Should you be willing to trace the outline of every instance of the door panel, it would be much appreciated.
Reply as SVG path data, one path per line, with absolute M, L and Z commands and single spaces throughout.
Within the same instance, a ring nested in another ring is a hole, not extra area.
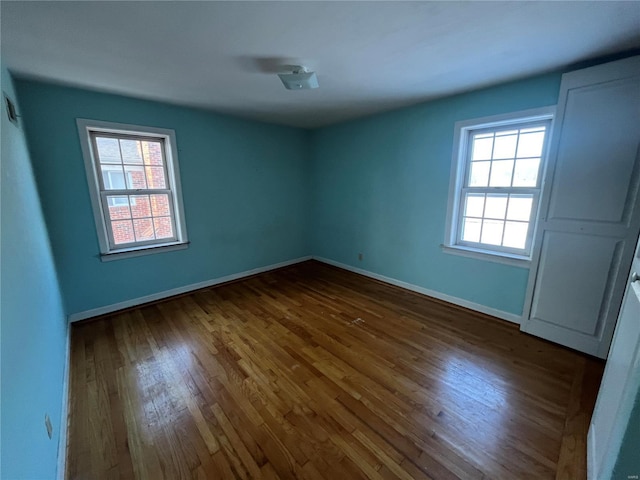
M 627 59 L 563 75 L 557 113 L 552 134 L 550 153 L 540 208 L 541 216 L 535 236 L 533 257 L 521 330 L 605 359 L 618 314 L 640 226 L 640 209 L 638 198 L 640 175 L 640 56 Z
M 637 135 L 640 122 L 640 111 L 636 102 L 628 100 L 640 94 L 637 78 L 631 78 L 609 84 L 569 90 L 564 117 L 564 127 L 558 148 L 558 156 L 563 161 L 557 162 L 548 218 L 618 223 L 623 221 L 625 207 L 630 199 L 629 190 L 635 186 L 633 175 L 637 175 Z
M 540 259 L 540 273 L 537 279 L 539 286 L 534 297 L 531 318 L 563 327 L 567 329 L 591 335 L 595 335 L 606 313 L 610 294 L 607 290 L 611 273 L 615 274 L 619 268 L 620 254 L 620 243 L 619 239 L 558 232 L 546 232 L 542 242 L 542 249 Z M 585 291 L 592 292 L 589 296 L 584 296 Z
M 640 388 L 640 279 L 637 279 L 640 274 L 640 241 L 639 241 L 629 277 L 609 356 L 603 377 L 590 426 L 588 440 L 590 445 L 588 451 L 590 470 L 589 479 L 609 479 L 627 426 L 636 395 Z

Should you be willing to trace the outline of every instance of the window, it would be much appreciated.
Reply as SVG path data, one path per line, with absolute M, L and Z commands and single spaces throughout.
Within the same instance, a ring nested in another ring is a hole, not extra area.
M 186 247 L 187 240 L 179 181 L 175 136 L 173 130 L 117 124 L 78 119 L 78 124 L 102 257 L 107 260 Z
M 536 224 L 549 134 L 553 115 L 553 108 L 547 108 L 486 119 L 458 122 L 456 126 L 447 231 L 444 248 L 448 251 L 487 258 L 487 254 L 500 257 L 508 263 L 519 263 L 530 260 L 533 236 Z

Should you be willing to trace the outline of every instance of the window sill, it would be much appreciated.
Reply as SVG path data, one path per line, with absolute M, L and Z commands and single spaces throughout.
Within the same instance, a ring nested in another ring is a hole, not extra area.
M 147 246 L 118 250 L 107 253 L 100 254 L 100 258 L 102 262 L 105 262 L 124 259 L 153 254 L 186 249 L 188 248 L 189 242 L 175 242 L 166 244 Z
M 506 253 L 479 249 L 471 247 L 455 245 L 446 245 L 442 244 L 441 247 L 445 253 L 484 260 L 499 263 L 505 264 L 522 268 L 529 268 L 532 260 L 528 257 Z

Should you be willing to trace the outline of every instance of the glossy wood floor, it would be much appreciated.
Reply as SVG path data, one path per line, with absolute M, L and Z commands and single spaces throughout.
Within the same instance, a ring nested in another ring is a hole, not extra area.
M 516 326 L 312 261 L 271 273 L 72 326 L 71 406 L 67 474 L 71 479 L 272 479 L 276 478 L 335 479 L 585 479 L 585 449 L 588 424 L 603 369 L 602 362 L 518 332 Z

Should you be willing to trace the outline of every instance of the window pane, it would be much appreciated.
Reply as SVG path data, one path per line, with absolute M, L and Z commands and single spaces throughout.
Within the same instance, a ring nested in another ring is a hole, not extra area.
M 484 208 L 484 194 L 467 194 L 465 204 L 465 211 L 464 215 L 474 217 L 482 217 Z
M 526 187 L 533 187 L 537 186 L 537 182 L 540 163 L 540 158 L 534 158 L 536 159 L 517 160 L 513 180 L 513 186 Z
M 109 165 L 102 165 L 100 166 L 102 173 L 103 184 L 105 190 L 125 189 L 125 185 L 124 174 L 121 166 Z
M 520 222 L 511 222 L 507 221 L 505 226 L 503 246 L 513 248 L 524 249 L 526 245 L 527 234 L 528 230 L 528 223 Z
M 140 146 L 140 142 L 136 140 L 125 140 L 120 140 L 120 145 L 123 161 L 124 163 L 129 164 L 143 164 L 142 154 Z
M 462 240 L 469 242 L 480 242 L 481 220 L 479 219 L 469 218 L 465 218 L 463 222 L 462 236 Z
M 129 206 L 129 202 L 127 196 L 107 196 L 107 201 L 109 212 L 109 220 L 127 219 L 131 219 L 131 214 Z
M 131 211 L 133 218 L 151 217 L 151 203 L 148 195 L 136 195 L 130 197 L 131 201 Z
M 512 160 L 501 160 L 492 162 L 490 183 L 489 186 L 494 187 L 506 187 L 511 186 L 511 179 L 514 161 Z
M 157 239 L 166 238 L 171 238 L 174 236 L 173 229 L 170 217 L 160 217 L 153 219 L 155 231 L 155 235 Z
M 529 157 L 539 157 L 542 155 L 542 151 L 545 133 L 543 130 L 541 132 L 522 134 L 521 133 L 518 145 L 518 150 L 517 154 L 518 158 Z
M 164 167 L 157 167 L 147 166 L 146 168 L 145 166 L 148 188 L 166 188 L 166 184 L 164 171 Z
M 112 230 L 113 232 L 114 242 L 116 245 L 135 242 L 132 220 L 120 220 L 111 222 Z
M 492 162 L 471 162 L 471 168 L 469 182 L 469 186 L 476 187 L 486 187 L 488 183 L 490 164 Z
M 500 219 L 504 219 L 506 211 L 507 206 L 508 194 L 487 194 L 484 216 L 486 218 Z
M 487 138 L 486 136 L 474 136 L 472 147 L 472 160 L 490 160 L 492 156 L 493 138 L 493 134 Z
M 533 202 L 533 196 L 517 196 L 511 195 L 509 202 L 507 214 L 507 220 L 515 220 L 528 221 L 530 220 L 531 210 Z
M 156 194 L 151 196 L 151 204 L 153 216 L 165 216 L 170 215 L 169 200 L 169 196 L 166 194 Z
M 149 218 L 145 219 L 134 219 L 134 226 L 136 241 L 141 241 L 152 240 L 155 238 L 153 224 L 152 219 Z
M 493 159 L 500 159 L 513 158 L 515 157 L 515 153 L 517 141 L 517 135 L 507 135 L 503 136 L 496 136 L 494 146 Z
M 145 167 L 141 166 L 135 166 L 125 165 L 124 167 L 126 174 L 127 188 L 132 189 L 143 189 L 147 188 L 145 173 Z
M 98 153 L 99 163 L 121 163 L 120 151 L 119 149 L 118 140 L 114 138 L 95 137 Z
M 163 165 L 162 150 L 160 142 L 146 141 L 142 141 L 141 144 L 144 157 L 144 163 L 147 165 Z
M 481 243 L 484 243 L 494 245 L 501 245 L 502 241 L 502 236 L 504 225 L 504 221 L 492 220 L 483 220 Z

